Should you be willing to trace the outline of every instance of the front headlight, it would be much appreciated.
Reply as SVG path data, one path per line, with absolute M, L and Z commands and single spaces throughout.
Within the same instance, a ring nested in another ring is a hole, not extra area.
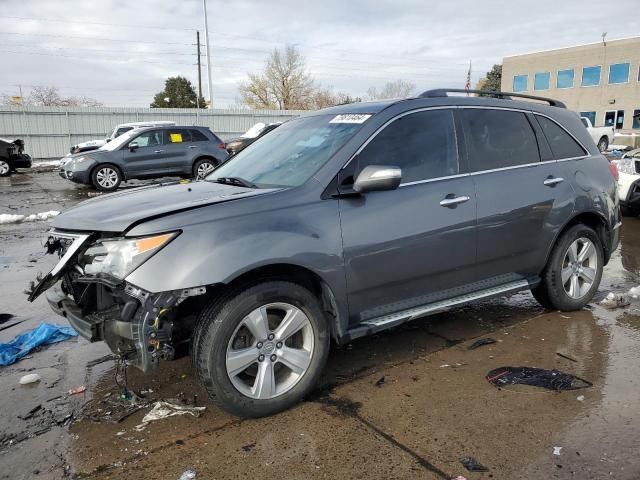
M 88 248 L 81 259 L 85 273 L 91 275 L 106 274 L 123 279 L 178 235 L 178 231 L 149 237 L 110 239 L 99 240 Z

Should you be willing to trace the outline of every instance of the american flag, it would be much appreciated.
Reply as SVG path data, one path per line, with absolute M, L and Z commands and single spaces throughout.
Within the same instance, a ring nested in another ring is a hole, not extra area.
M 467 96 L 469 96 L 469 92 L 471 85 L 471 74 L 472 66 L 472 62 L 470 59 L 469 68 L 467 74 L 467 78 L 465 86 L 465 90 L 467 91 Z

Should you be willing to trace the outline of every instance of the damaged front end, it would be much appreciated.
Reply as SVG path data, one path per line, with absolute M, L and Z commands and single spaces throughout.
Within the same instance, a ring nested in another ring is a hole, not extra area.
M 190 328 L 181 321 L 177 329 L 176 320 L 179 306 L 190 297 L 201 295 L 206 292 L 206 287 L 156 293 L 149 292 L 128 283 L 125 279 L 129 274 L 177 236 L 179 231 L 147 237 L 129 238 L 96 233 L 90 235 L 51 231 L 46 245 L 48 253 L 59 254 L 60 260 L 57 265 L 33 290 L 28 300 L 32 301 L 45 291 L 48 302 L 55 312 L 67 318 L 72 327 L 82 336 L 92 342 L 105 341 L 113 352 L 144 371 L 157 366 L 159 359 L 174 359 L 176 352 L 176 345 L 188 341 Z

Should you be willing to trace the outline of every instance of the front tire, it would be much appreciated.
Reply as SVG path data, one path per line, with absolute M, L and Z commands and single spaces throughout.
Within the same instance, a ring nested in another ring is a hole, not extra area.
M 233 292 L 222 301 L 216 300 L 201 315 L 194 336 L 193 359 L 198 377 L 215 403 L 228 412 L 241 417 L 260 417 L 280 412 L 299 402 L 315 385 L 326 362 L 329 349 L 329 329 L 325 315 L 316 296 L 305 288 L 295 283 L 274 280 L 261 283 Z
M 12 169 L 10 164 L 9 161 L 3 158 L 0 158 L 0 177 L 5 177 L 10 175 Z
M 607 151 L 609 145 L 609 141 L 607 137 L 605 136 L 606 137 L 602 137 L 598 142 L 597 146 L 600 152 L 603 153 Z
M 109 164 L 99 164 L 93 171 L 91 177 L 92 183 L 95 188 L 101 191 L 111 192 L 116 190 L 122 181 L 122 175 L 119 169 L 115 165 Z
M 554 247 L 542 275 L 541 283 L 532 290 L 534 296 L 545 308 L 567 311 L 579 310 L 589 303 L 597 290 L 601 280 L 604 263 L 604 254 L 601 240 L 593 229 L 583 224 L 579 224 L 572 227 L 561 236 Z

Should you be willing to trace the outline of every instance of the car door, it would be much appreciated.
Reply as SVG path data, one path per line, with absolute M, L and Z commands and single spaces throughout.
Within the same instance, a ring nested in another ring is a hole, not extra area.
M 520 111 L 480 108 L 463 108 L 461 114 L 468 155 L 467 161 L 476 190 L 478 226 L 477 267 L 478 280 L 489 284 L 500 284 L 532 278 L 539 274 L 544 266 L 547 253 L 553 240 L 573 209 L 573 191 L 569 181 L 564 181 L 564 176 L 558 165 L 548 154 L 548 145 L 544 145 L 542 158 L 539 142 L 544 141 L 532 115 Z
M 146 130 L 130 140 L 128 144 L 123 148 L 123 161 L 128 177 L 146 176 L 154 174 L 158 171 L 158 166 L 165 155 L 163 133 L 162 129 L 153 129 L 151 130 Z
M 375 192 L 339 199 L 340 216 L 351 325 L 387 314 L 426 304 L 450 295 L 453 290 L 472 281 L 475 261 L 475 197 L 473 183 L 460 164 L 453 109 L 429 109 L 404 114 L 394 119 L 374 135 L 341 173 L 338 183 L 350 182 L 366 165 L 393 165 L 402 168 L 402 183 L 396 190 Z
M 159 166 L 166 173 L 183 173 L 191 171 L 189 166 L 188 168 L 189 161 L 192 157 L 193 144 L 190 130 L 185 128 L 175 128 L 171 127 L 164 130 L 164 154 Z

